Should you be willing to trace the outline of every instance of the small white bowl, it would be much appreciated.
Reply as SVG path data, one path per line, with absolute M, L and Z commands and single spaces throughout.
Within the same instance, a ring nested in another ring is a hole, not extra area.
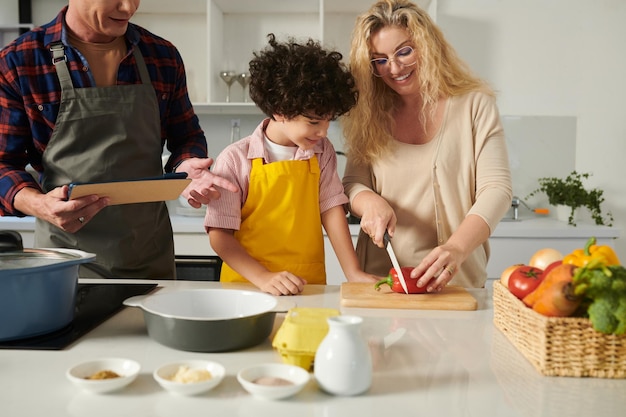
M 102 358 L 78 364 L 69 369 L 66 373 L 67 378 L 73 383 L 85 391 L 93 393 L 105 393 L 118 390 L 128 385 L 135 380 L 138 375 L 140 370 L 140 366 L 138 362 L 129 359 L 117 358 Z M 86 379 L 98 372 L 107 370 L 117 373 L 119 377 L 104 379 Z
M 216 387 L 221 382 L 225 375 L 225 368 L 220 364 L 216 362 L 201 360 L 187 360 L 164 365 L 156 369 L 153 374 L 154 379 L 158 382 L 161 387 L 173 394 L 189 396 L 196 395 L 206 392 Z M 182 366 L 190 368 L 189 370 L 207 370 L 211 375 L 211 379 L 195 382 L 181 382 L 173 381 L 172 378 Z
M 269 363 L 252 366 L 244 369 L 238 373 L 237 378 L 242 387 L 255 397 L 260 399 L 271 400 L 277 400 L 286 398 L 294 395 L 301 391 L 310 379 L 310 373 L 300 367 L 286 364 Z M 266 384 L 277 378 L 290 382 L 285 385 L 280 385 Z M 259 383 L 261 378 L 267 383 Z

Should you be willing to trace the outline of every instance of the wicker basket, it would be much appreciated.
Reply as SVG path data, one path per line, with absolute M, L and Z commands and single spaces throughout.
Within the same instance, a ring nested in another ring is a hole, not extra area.
M 534 311 L 526 306 L 498 281 L 493 283 L 494 311 L 494 324 L 541 374 L 551 376 L 593 377 L 604 378 L 626 378 L 626 335 L 606 335 L 594 330 L 589 320 L 584 318 L 564 318 L 546 317 Z

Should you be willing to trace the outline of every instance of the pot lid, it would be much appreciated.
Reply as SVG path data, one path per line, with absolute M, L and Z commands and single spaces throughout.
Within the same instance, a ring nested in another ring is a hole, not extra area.
M 60 249 L 24 249 L 20 233 L 13 231 L 0 231 L 0 270 L 20 269 L 29 268 L 50 266 L 51 265 L 70 262 L 81 262 L 87 259 L 84 252 L 74 250 Z
M 36 249 L 26 249 L 20 252 L 0 252 L 0 269 L 18 269 L 34 267 L 48 266 L 54 264 L 66 262 L 69 260 L 80 259 L 80 256 L 75 255 L 62 252 L 57 252 L 52 250 Z

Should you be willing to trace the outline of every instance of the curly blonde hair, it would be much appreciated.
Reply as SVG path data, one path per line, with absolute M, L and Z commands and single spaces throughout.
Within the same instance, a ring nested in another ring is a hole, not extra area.
M 359 96 L 357 104 L 343 120 L 343 126 L 347 153 L 355 162 L 370 163 L 386 153 L 394 139 L 391 134 L 393 126 L 393 111 L 396 101 L 397 93 L 387 86 L 382 79 L 374 76 L 371 71 L 371 38 L 381 29 L 391 26 L 406 29 L 414 45 L 419 69 L 417 73 L 421 87 L 422 104 L 421 115 L 423 121 L 432 116 L 427 109 L 435 109 L 434 105 L 440 98 L 464 94 L 473 91 L 479 90 L 491 95 L 495 94 L 485 82 L 471 73 L 469 68 L 459 57 L 427 13 L 416 5 L 406 0 L 384 0 L 376 3 L 365 13 L 358 17 L 353 31 L 350 55 L 350 70 L 355 78 Z

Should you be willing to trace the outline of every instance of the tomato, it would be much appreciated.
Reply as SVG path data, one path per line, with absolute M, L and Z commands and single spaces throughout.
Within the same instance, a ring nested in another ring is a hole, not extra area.
M 534 291 L 543 279 L 543 270 L 529 265 L 524 265 L 515 269 L 511 274 L 509 278 L 508 287 L 512 294 L 514 294 L 517 298 L 522 299 L 527 295 Z
M 521 266 L 523 266 L 523 264 L 515 264 L 506 268 L 502 273 L 500 277 L 500 281 L 507 289 L 508 287 L 509 277 L 514 270 Z
M 562 260 L 558 260 L 549 264 L 543 271 L 542 279 L 546 277 L 551 270 L 560 265 L 562 265 Z
M 556 261 L 562 260 L 564 256 L 561 252 L 555 249 L 551 248 L 543 248 L 534 253 L 529 261 L 528 265 L 541 269 L 545 269 L 552 263 Z

